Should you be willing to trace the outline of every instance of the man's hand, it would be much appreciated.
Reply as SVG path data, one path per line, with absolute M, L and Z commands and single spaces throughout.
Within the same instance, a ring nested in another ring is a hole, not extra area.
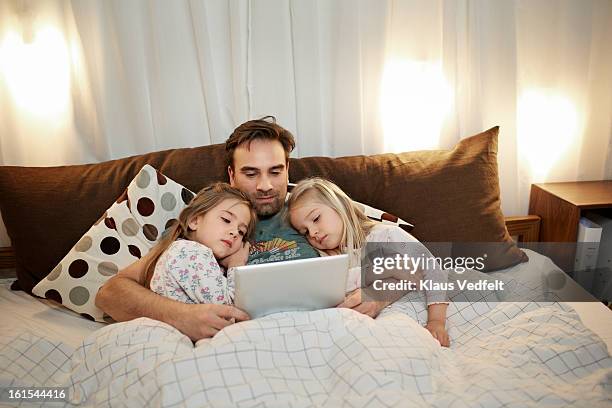
M 117 321 L 126 321 L 141 317 L 146 317 L 170 324 L 194 341 L 214 336 L 218 331 L 229 325 L 234 321 L 248 320 L 249 316 L 244 312 L 232 306 L 212 304 L 186 304 L 157 294 L 142 286 L 138 279 L 144 274 L 144 269 L 147 259 L 147 255 L 121 271 L 116 275 L 107 280 L 97 293 L 95 301 L 97 306 Z
M 228 305 L 210 304 L 182 304 L 182 307 L 177 312 L 173 318 L 173 326 L 186 335 L 193 341 L 197 341 L 204 338 L 212 337 L 221 330 L 230 325 L 235 321 L 243 321 L 251 319 L 245 312 L 233 306 Z
M 343 302 L 336 307 L 345 308 L 349 308 L 361 313 L 369 316 L 374 318 L 387 306 L 393 302 L 389 301 L 368 301 L 362 302 L 361 289 L 356 289 L 348 295 L 344 302 Z
M 448 347 L 450 346 L 450 340 L 447 331 L 445 327 L 445 322 L 441 320 L 429 320 L 425 327 L 432 335 L 436 339 L 440 342 L 441 346 Z
M 219 263 L 228 270 L 228 269 L 233 267 L 246 265 L 249 255 L 250 245 L 248 242 L 244 242 L 243 246 L 235 253 L 220 260 Z

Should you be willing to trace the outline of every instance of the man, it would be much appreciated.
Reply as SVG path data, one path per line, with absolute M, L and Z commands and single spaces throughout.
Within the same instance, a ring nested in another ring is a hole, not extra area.
M 261 119 L 246 122 L 235 129 L 226 142 L 227 168 L 231 185 L 243 191 L 252 202 L 259 218 L 253 238 L 255 243 L 249 254 L 249 263 L 262 263 L 314 257 L 319 255 L 300 234 L 283 221 L 281 211 L 284 207 L 288 184 L 289 156 L 295 145 L 295 140 L 289 131 L 278 125 L 273 117 L 265 117 Z M 96 297 L 96 305 L 117 321 L 125 321 L 140 317 L 147 317 L 170 324 L 195 341 L 214 336 L 217 332 L 230 324 L 232 320 L 241 321 L 249 318 L 246 313 L 232 306 L 212 304 L 186 304 L 158 295 L 141 285 L 140 279 L 148 259 L 144 257 L 119 272 L 102 286 Z M 340 307 L 349 307 L 371 316 L 377 315 L 384 305 L 377 302 L 362 302 L 357 294 L 349 297 Z
M 289 131 L 276 124 L 273 116 L 246 122 L 235 129 L 226 142 L 227 168 L 231 185 L 246 193 L 253 205 L 259 218 L 253 239 L 255 243 L 249 255 L 249 264 L 271 262 L 315 257 L 319 254 L 308 244 L 307 240 L 284 221 L 281 212 L 284 207 L 288 184 L 289 156 L 295 145 L 294 139 Z

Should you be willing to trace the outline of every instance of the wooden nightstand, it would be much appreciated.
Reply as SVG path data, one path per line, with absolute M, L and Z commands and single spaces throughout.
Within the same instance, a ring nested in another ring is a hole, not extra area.
M 529 214 L 541 216 L 540 234 L 539 238 L 541 242 L 576 242 L 579 220 L 584 210 L 607 209 L 612 209 L 612 180 L 597 181 L 568 182 L 533 184 L 531 188 L 529 210 Z M 559 267 L 566 271 L 571 271 L 574 264 L 575 251 L 567 250 L 570 246 L 566 246 L 564 250 L 555 251 L 545 254 L 551 257 Z

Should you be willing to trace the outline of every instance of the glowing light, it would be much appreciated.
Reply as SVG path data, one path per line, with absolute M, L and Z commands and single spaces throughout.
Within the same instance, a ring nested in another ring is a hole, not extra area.
M 521 157 L 528 160 L 532 177 L 536 181 L 545 181 L 546 177 L 554 165 L 560 162 L 569 151 L 572 144 L 578 138 L 578 116 L 575 105 L 566 97 L 555 92 L 539 89 L 524 92 L 519 99 L 517 114 L 517 126 L 519 150 Z
M 404 61 L 390 61 L 385 67 L 382 80 L 381 93 L 381 113 L 385 142 L 385 151 L 395 152 L 438 148 L 439 141 L 442 124 L 451 107 L 452 92 L 445 79 L 439 64 L 422 62 Z
M 53 28 L 43 28 L 37 30 L 31 43 L 24 43 L 22 37 L 14 32 L 8 33 L 0 47 L 0 71 L 4 76 L 9 91 L 18 107 L 34 115 L 45 118 L 52 118 L 66 111 L 69 99 L 70 81 L 70 57 L 64 38 L 58 30 Z

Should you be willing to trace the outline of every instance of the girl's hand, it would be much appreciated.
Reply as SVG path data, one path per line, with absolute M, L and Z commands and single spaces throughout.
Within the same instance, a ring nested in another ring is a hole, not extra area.
M 239 250 L 233 254 L 226 257 L 220 260 L 219 263 L 227 270 L 233 267 L 246 265 L 249 255 L 250 245 L 248 242 L 244 242 L 243 246 Z
M 450 340 L 447 331 L 445 327 L 445 322 L 440 320 L 431 320 L 427 322 L 425 327 L 432 335 L 436 339 L 440 342 L 441 346 L 448 347 L 450 346 Z

